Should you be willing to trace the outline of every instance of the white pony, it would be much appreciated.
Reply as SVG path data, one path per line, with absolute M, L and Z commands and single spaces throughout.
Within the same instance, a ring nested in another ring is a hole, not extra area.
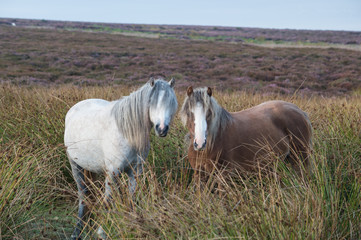
M 105 192 L 105 198 L 109 201 L 111 197 L 111 190 L 110 183 L 116 183 L 116 178 L 122 171 L 128 174 L 130 183 L 129 188 L 131 193 L 135 192 L 136 182 L 136 175 L 141 173 L 143 162 L 147 157 L 150 147 L 150 130 L 154 124 L 156 136 L 165 137 L 178 106 L 173 88 L 175 82 L 173 78 L 169 83 L 160 79 L 156 80 L 151 79 L 148 83 L 133 93 L 116 101 L 108 101 L 100 99 L 88 99 L 75 104 L 68 112 L 65 119 L 65 127 L 64 140 L 73 175 L 78 187 L 79 205 L 77 225 L 71 239 L 79 239 L 83 226 L 84 217 L 87 210 L 84 200 L 88 190 L 85 184 L 84 170 L 106 175 Z M 101 228 L 99 234 L 103 234 Z

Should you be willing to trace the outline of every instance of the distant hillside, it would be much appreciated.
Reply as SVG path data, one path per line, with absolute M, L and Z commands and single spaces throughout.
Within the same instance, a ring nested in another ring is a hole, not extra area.
M 18 26 L 55 28 L 60 29 L 76 29 L 115 32 L 138 32 L 147 34 L 159 34 L 164 37 L 171 37 L 181 39 L 195 39 L 216 40 L 240 42 L 252 39 L 260 41 L 279 41 L 298 42 L 321 43 L 346 44 L 361 44 L 361 32 L 345 31 L 326 31 L 304 30 L 280 29 L 270 29 L 254 28 L 240 27 L 196 26 L 174 25 L 156 25 L 134 24 L 120 24 L 100 23 L 78 22 L 53 21 L 43 20 L 9 19 L 0 18 L 0 25 L 10 25 L 14 23 Z
M 24 85 L 40 84 L 45 85 L 63 84 L 86 85 L 141 85 L 151 77 L 177 78 L 176 88 L 185 88 L 190 85 L 197 86 L 211 86 L 221 90 L 246 90 L 252 92 L 291 94 L 311 94 L 334 95 L 361 93 L 361 51 L 343 49 L 328 43 L 320 48 L 316 44 L 311 47 L 281 47 L 273 48 L 259 47 L 246 38 L 236 38 L 242 34 L 272 34 L 295 39 L 303 37 L 309 41 L 326 36 L 331 32 L 315 31 L 272 30 L 185 26 L 172 26 L 105 24 L 7 19 L 0 19 L 0 82 Z M 329 42 L 338 40 L 346 42 L 360 41 L 360 33 L 344 32 L 332 32 L 329 38 Z M 221 38 L 215 33 L 230 34 L 228 38 Z M 344 35 L 350 36 L 350 38 L 342 37 Z M 234 39 L 241 39 L 237 43 Z M 314 33 L 309 35 L 302 33 Z

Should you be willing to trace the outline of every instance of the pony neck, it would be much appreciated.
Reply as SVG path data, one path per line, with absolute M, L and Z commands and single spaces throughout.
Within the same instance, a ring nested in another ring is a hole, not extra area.
M 132 93 L 128 96 L 122 98 L 117 101 L 112 110 L 112 114 L 115 118 L 117 125 L 118 129 L 127 140 L 132 147 L 136 149 L 138 153 L 142 153 L 149 148 L 150 144 L 150 137 L 151 123 L 149 117 L 149 100 L 152 88 L 147 84 L 138 90 Z

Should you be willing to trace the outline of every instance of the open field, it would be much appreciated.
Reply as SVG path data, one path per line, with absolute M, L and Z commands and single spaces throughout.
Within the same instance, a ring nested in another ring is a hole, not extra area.
M 297 47 L 292 46 L 293 42 L 285 41 L 276 48 L 254 46 L 261 40 L 253 38 L 243 42 L 236 43 L 221 41 L 207 37 L 190 39 L 154 38 L 144 37 L 144 32 L 127 30 L 122 32 L 132 36 L 126 36 L 105 31 L 99 31 L 85 32 L 79 30 L 80 26 L 65 30 L 64 23 L 62 28 L 39 28 L 0 26 L 0 40 L 1 44 L 0 59 L 0 82 L 7 82 L 24 85 L 35 84 L 50 85 L 68 83 L 79 85 L 140 85 L 152 76 L 175 77 L 177 81 L 177 88 L 184 88 L 190 84 L 197 86 L 209 85 L 218 89 L 244 90 L 269 93 L 274 92 L 284 94 L 310 94 L 335 95 L 352 94 L 361 90 L 361 51 L 348 50 L 337 48 L 326 48 L 328 43 L 319 44 L 312 47 L 301 45 Z M 261 43 L 265 46 L 271 46 L 278 45 L 275 41 Z
M 208 188 L 199 192 L 191 181 L 191 171 L 182 150 L 183 138 L 186 132 L 177 117 L 168 136 L 163 140 L 152 135 L 152 147 L 144 175 L 138 180 L 139 184 L 134 203 L 131 202 L 126 190 L 126 180 L 122 179 L 121 194 L 114 197 L 115 205 L 110 212 L 106 212 L 102 206 L 99 186 L 94 190 L 96 198 L 93 214 L 95 226 L 102 223 L 111 239 L 128 238 L 231 238 L 262 239 L 359 239 L 361 235 L 361 183 L 360 179 L 361 173 L 361 130 L 360 126 L 361 112 L 361 102 L 358 96 L 328 98 L 316 97 L 308 98 L 271 95 L 250 94 L 243 92 L 226 93 L 216 92 L 215 96 L 221 104 L 231 111 L 240 110 L 271 99 L 284 99 L 295 103 L 309 113 L 314 127 L 314 153 L 312 159 L 312 175 L 308 181 L 298 180 L 292 173 L 281 167 L 276 172 L 284 179 L 282 184 L 273 176 L 248 176 L 237 182 L 223 185 L 224 194 L 213 194 Z M 0 130 L 1 142 L 0 175 L 1 179 L 0 200 L 0 239 L 63 239 L 71 234 L 76 214 L 76 188 L 71 176 L 63 145 L 64 116 L 71 105 L 85 98 L 93 98 L 116 99 L 132 90 L 125 87 L 88 87 L 60 86 L 46 87 L 34 86 L 29 88 L 3 85 L 0 89 Z M 85 234 L 90 240 L 95 236 L 90 226 Z M 183 93 L 178 95 L 179 102 L 183 99 Z M 131 211 L 131 204 L 136 204 Z
M 43 28 L 65 30 L 74 30 L 93 31 L 107 33 L 141 33 L 151 35 L 156 35 L 161 38 L 186 39 L 193 39 L 214 40 L 228 42 L 240 42 L 244 41 L 249 42 L 255 41 L 294 42 L 341 44 L 353 46 L 361 44 L 361 32 L 349 31 L 328 31 L 306 30 L 278 29 L 264 29 L 258 28 L 236 27 L 208 26 L 176 25 L 158 25 L 136 24 L 97 23 L 87 22 L 74 22 L 56 21 L 0 18 L 0 25 L 9 26 L 13 24 L 22 27 Z
M 85 239 L 94 239 L 97 226 L 102 225 L 110 239 L 136 238 L 161 239 L 361 239 L 361 52 L 336 48 L 268 48 L 251 45 L 243 40 L 239 42 L 211 38 L 211 32 L 203 32 L 203 39 L 187 38 L 151 38 L 139 34 L 143 28 L 136 31 L 130 27 L 125 34 L 114 34 L 108 29 L 86 32 L 79 30 L 80 23 L 64 28 L 40 28 L 0 26 L 0 239 L 65 239 L 71 236 L 77 215 L 77 193 L 63 145 L 64 117 L 69 108 L 78 101 L 88 98 L 99 98 L 114 100 L 128 94 L 151 77 L 175 78 L 178 101 L 181 106 L 187 85 L 200 86 L 208 85 L 214 88 L 214 96 L 228 111 L 238 111 L 272 99 L 291 101 L 308 113 L 314 128 L 314 151 L 312 157 L 312 172 L 309 179 L 298 178 L 280 162 L 273 175 L 252 174 L 235 178 L 234 183 L 224 182 L 216 173 L 213 179 L 221 183 L 219 193 L 213 193 L 212 179 L 203 190 L 198 189 L 192 181 L 192 171 L 183 150 L 186 131 L 177 116 L 166 139 L 156 138 L 152 130 L 151 150 L 143 174 L 138 180 L 139 184 L 133 202 L 128 194 L 126 178 L 121 176 L 120 194 L 114 194 L 114 206 L 107 212 L 102 204 L 102 185 L 97 181 L 93 187 L 93 199 L 88 201 L 93 207 L 91 218 L 83 235 Z M 333 43 L 346 44 L 331 37 Z M 199 34 L 200 28 L 189 28 Z

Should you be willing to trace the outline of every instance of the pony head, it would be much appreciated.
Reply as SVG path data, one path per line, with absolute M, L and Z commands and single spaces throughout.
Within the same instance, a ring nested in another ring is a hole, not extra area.
M 161 137 L 165 137 L 169 129 L 169 125 L 171 122 L 177 110 L 178 105 L 175 93 L 173 89 L 175 82 L 173 78 L 168 82 L 161 80 L 155 80 L 151 78 L 148 83 L 152 89 L 149 102 L 149 117 L 151 122 L 154 127 L 156 135 Z
M 183 124 L 187 127 L 191 135 L 192 139 L 194 139 L 193 144 L 194 150 L 198 151 L 204 149 L 207 143 L 207 136 L 209 132 L 210 126 L 212 126 L 212 120 L 215 114 L 213 106 L 213 101 L 215 101 L 212 97 L 212 90 L 210 87 L 204 88 L 198 88 L 194 90 L 190 85 L 187 90 L 187 96 L 185 100 L 181 111 L 182 119 Z

